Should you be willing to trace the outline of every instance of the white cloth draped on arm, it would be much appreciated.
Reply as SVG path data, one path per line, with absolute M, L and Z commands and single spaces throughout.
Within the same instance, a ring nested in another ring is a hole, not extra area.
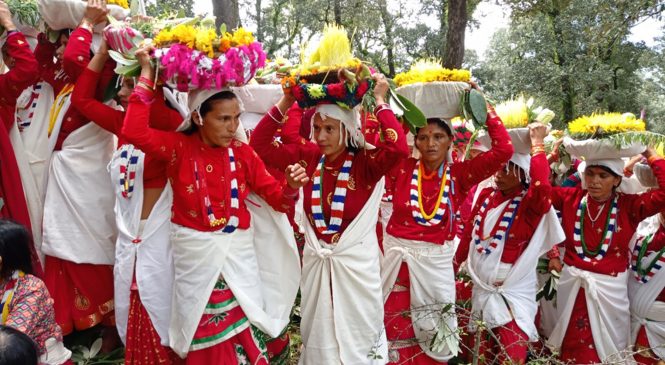
M 119 184 L 120 158 L 123 149 L 127 149 L 129 157 L 134 146 L 126 145 L 115 153 L 109 166 L 109 170 L 116 195 L 115 211 L 118 236 L 116 243 L 114 274 L 114 289 L 116 325 L 121 338 L 125 343 L 130 301 L 130 289 L 135 272 L 141 302 L 145 308 L 156 331 L 159 335 L 163 346 L 168 346 L 168 330 L 171 313 L 171 300 L 174 276 L 172 249 L 170 239 L 170 223 L 173 194 L 168 182 L 155 204 L 143 227 L 141 227 L 141 214 L 144 194 L 143 179 L 145 154 L 137 149 L 138 159 L 132 196 L 128 199 L 122 196 L 123 187 Z
M 506 324 L 514 320 L 522 331 L 528 336 L 530 341 L 536 341 L 539 336 L 534 322 L 538 306 L 536 301 L 537 285 L 536 269 L 539 257 L 548 251 L 556 244 L 564 240 L 565 236 L 554 210 L 551 208 L 541 219 L 526 248 L 504 278 L 498 278 L 501 257 L 505 245 L 500 245 L 490 254 L 480 254 L 475 248 L 473 242 L 470 242 L 469 256 L 467 270 L 473 281 L 472 308 L 474 316 L 481 316 L 489 328 L 495 328 Z M 497 220 L 501 218 L 504 206 L 510 202 L 508 201 L 489 211 L 485 219 L 485 230 L 482 234 L 487 236 Z M 497 286 L 498 281 L 503 283 Z M 474 322 L 470 321 L 471 327 Z
M 237 229 L 232 233 L 198 231 L 172 223 L 171 235 L 175 270 L 175 282 L 173 294 L 171 323 L 169 329 L 170 345 L 179 356 L 185 357 L 188 352 L 195 332 L 216 281 L 221 274 L 251 323 L 271 337 L 279 336 L 288 323 L 300 280 L 300 269 L 299 258 L 291 227 L 285 215 L 275 211 L 257 195 L 251 193 L 247 199 L 247 206 L 252 215 L 250 228 L 246 230 Z
M 627 289 L 629 272 L 625 271 L 615 276 L 601 274 L 579 269 L 573 266 L 566 265 L 562 272 L 557 292 L 557 307 L 560 320 L 547 341 L 548 346 L 556 350 L 560 349 L 569 324 L 576 298 L 580 288 L 584 288 L 585 298 L 589 315 L 589 320 L 596 350 L 601 360 L 605 362 L 628 364 L 634 364 L 633 356 L 625 355 L 624 351 L 628 349 L 630 334 L 630 315 Z
M 406 263 L 409 271 L 410 289 L 410 309 L 414 332 L 421 348 L 430 357 L 439 361 L 445 361 L 457 355 L 458 348 L 458 339 L 455 333 L 457 326 L 457 319 L 455 313 L 455 279 L 452 262 L 455 251 L 455 242 L 449 241 L 439 245 L 428 242 L 403 239 L 387 234 L 384 238 L 384 257 L 382 261 L 382 285 L 384 301 L 388 299 L 394 285 L 402 263 Z M 444 324 L 444 337 L 449 341 L 440 352 L 433 352 L 430 347 L 432 341 L 439 331 L 441 324 Z M 449 311 L 443 317 L 441 311 L 447 304 L 452 304 Z
M 48 255 L 72 262 L 102 265 L 113 265 L 115 257 L 116 225 L 113 212 L 115 198 L 107 167 L 114 150 L 114 136 L 90 121 L 73 132 L 66 138 L 60 151 L 53 152 L 49 166 L 44 209 L 43 228 L 43 252 Z
M 314 229 L 304 216 L 302 224 L 305 228 L 305 236 L 306 240 L 303 259 L 303 272 L 301 286 L 301 310 L 302 314 L 301 329 L 304 348 L 300 358 L 300 364 L 330 365 L 347 364 L 385 364 L 388 358 L 387 343 L 383 322 L 383 302 L 380 273 L 380 254 L 376 233 L 379 206 L 384 185 L 383 179 L 377 183 L 371 196 L 357 216 L 343 232 L 337 244 L 330 245 L 317 239 Z

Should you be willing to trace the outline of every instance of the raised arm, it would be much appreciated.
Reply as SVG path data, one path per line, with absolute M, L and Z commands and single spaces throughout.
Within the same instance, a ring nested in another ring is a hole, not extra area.
M 503 124 L 493 108 L 489 107 L 486 125 L 487 125 L 487 130 L 492 141 L 492 145 L 490 150 L 480 154 L 471 160 L 462 162 L 463 168 L 455 169 L 460 172 L 456 180 L 459 184 L 461 193 L 467 192 L 470 188 L 493 175 L 501 166 L 509 161 L 514 151 L 510 138 Z
M 295 101 L 292 95 L 286 94 L 280 100 L 277 105 L 270 110 L 261 120 L 253 131 L 250 145 L 267 165 L 283 171 L 290 165 L 305 158 L 307 154 L 307 150 L 311 151 L 318 150 L 318 147 L 310 142 L 303 144 L 286 144 L 277 142 L 273 139 L 278 129 L 283 127 L 283 115 Z
M 71 99 L 74 106 L 85 118 L 91 120 L 106 130 L 117 135 L 121 133 L 122 126 L 124 118 L 124 112 L 115 109 L 109 106 L 104 104 L 95 98 L 96 91 L 102 75 L 101 73 L 105 64 L 109 58 L 107 43 L 103 40 L 99 50 L 92 59 L 77 81 Z
M 547 213 L 552 205 L 549 199 L 552 189 L 549 179 L 550 169 L 544 150 L 544 138 L 547 134 L 546 127 L 540 122 L 529 124 L 530 135 L 532 146 L 532 155 L 530 163 L 530 185 L 525 200 L 528 200 L 527 209 L 531 212 L 538 215 Z
M 147 85 L 139 81 L 135 87 L 133 92 L 129 99 L 128 106 L 122 129 L 122 135 L 128 142 L 133 144 L 145 152 L 161 160 L 170 161 L 175 153 L 176 153 L 182 137 L 180 133 L 161 131 L 149 127 L 151 105 L 155 100 L 154 91 Z M 148 80 L 153 80 L 155 75 L 155 70 L 151 63 L 149 54 L 153 46 L 146 46 L 136 51 L 136 56 L 142 68 L 141 77 L 146 78 Z
M 632 196 L 627 210 L 629 213 L 631 221 L 636 225 L 645 219 L 662 211 L 665 204 L 665 160 L 657 155 L 657 154 L 652 148 L 648 148 L 644 154 L 657 180 L 659 186 L 657 189 L 641 194 Z
M 375 81 L 374 92 L 377 108 L 373 111 L 385 136 L 384 141 L 378 144 L 376 149 L 369 151 L 368 168 L 369 180 L 377 181 L 403 160 L 409 157 L 409 151 L 405 135 L 403 129 L 385 100 L 389 85 L 385 77 L 379 73 L 372 76 Z
M 63 56 L 63 69 L 73 83 L 76 81 L 86 67 L 90 59 L 91 48 L 93 31 L 93 27 L 97 24 L 105 21 L 108 13 L 104 0 L 88 0 L 86 6 L 84 16 L 80 24 L 71 34 Z

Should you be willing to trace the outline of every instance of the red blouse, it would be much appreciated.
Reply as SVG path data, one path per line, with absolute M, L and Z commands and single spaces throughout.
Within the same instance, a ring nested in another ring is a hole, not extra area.
M 92 34 L 89 30 L 82 28 L 77 28 L 71 34 L 64 52 L 62 66 L 52 61 L 55 53 L 55 45 L 49 45 L 47 40 L 43 40 L 43 35 L 37 52 L 42 66 L 42 78 L 52 86 L 56 97 L 66 84 L 77 83 L 78 79 L 90 60 L 90 48 L 92 41 Z M 79 128 L 87 124 L 90 120 L 86 118 L 75 108 L 71 107 L 65 113 L 59 134 L 56 141 L 55 150 L 61 150 L 63 142 L 73 132 Z M 104 90 L 113 76 L 113 63 L 107 63 L 103 69 L 101 81 L 97 89 L 96 98 L 100 100 L 103 98 Z M 56 77 L 63 72 L 64 70 L 64 77 Z
M 125 139 L 156 159 L 168 162 L 167 174 L 174 193 L 172 212 L 172 222 L 201 231 L 217 231 L 225 226 L 210 227 L 203 194 L 197 189 L 194 168 L 194 162 L 199 166 L 199 170 L 206 182 L 209 196 L 215 217 L 229 219 L 230 213 L 230 178 L 228 149 L 209 146 L 202 141 L 198 133 L 187 135 L 182 133 L 162 131 L 148 127 L 148 122 L 150 118 L 151 106 L 142 102 L 139 96 L 135 93 L 130 96 L 128 109 L 122 131 Z M 258 194 L 277 211 L 286 212 L 297 192 L 286 185 L 281 184 L 267 172 L 264 164 L 249 145 L 234 140 L 231 145 L 236 161 L 236 173 L 239 190 L 239 209 L 235 214 L 239 219 L 238 229 L 248 229 L 250 222 L 250 214 L 246 206 L 246 199 L 250 189 Z
M 541 153 L 532 157 L 530 165 L 530 185 L 526 194 L 522 200 L 505 242 L 501 259 L 502 263 L 514 264 L 526 248 L 541 219 L 549 210 L 551 206 L 549 199 L 552 188 L 549 181 L 550 169 L 545 154 Z M 456 263 L 460 263 L 467 259 L 474 226 L 472 221 L 466 224 L 455 258 Z M 523 191 L 520 187 L 506 194 L 498 191 L 488 204 L 486 212 L 515 197 Z M 472 220 L 478 214 L 480 207 L 494 189 L 486 188 L 481 191 L 470 215 Z
M 408 149 L 405 136 L 400 125 L 393 113 L 385 111 L 380 113 L 377 117 L 384 131 L 391 129 L 390 138 L 386 138 L 384 142 L 377 144 L 376 149 L 371 151 L 363 150 L 356 152 L 351 169 L 341 226 L 339 234 L 322 235 L 317 230 L 317 237 L 329 243 L 334 242 L 360 211 L 369 198 L 377 182 L 395 165 L 408 156 Z M 322 155 L 317 144 L 310 141 L 302 141 L 305 143 L 287 144 L 273 143 L 273 134 L 281 126 L 269 117 L 263 119 L 257 126 L 253 134 L 252 145 L 267 165 L 283 170 L 290 164 L 298 162 L 305 167 L 309 176 L 313 176 Z M 325 162 L 322 180 L 323 213 L 326 220 L 330 217 L 330 207 L 338 173 L 348 153 L 348 149 L 334 160 Z M 313 225 L 311 205 L 312 180 L 304 188 L 304 210 Z M 279 115 L 279 111 L 272 109 L 273 115 Z
M 398 169 L 394 169 L 390 177 L 393 181 L 393 212 L 387 227 L 387 233 L 399 238 L 425 241 L 440 244 L 455 237 L 457 230 L 453 219 L 453 227 L 449 227 L 450 217 L 451 212 L 447 210 L 440 224 L 430 227 L 419 224 L 413 219 L 410 201 L 411 179 L 417 159 L 411 158 L 403 161 Z M 489 113 L 487 122 L 488 130 L 493 142 L 492 149 L 471 160 L 452 164 L 451 169 L 451 176 L 454 187 L 452 196 L 453 204 L 453 214 L 465 199 L 470 188 L 489 177 L 497 170 L 506 164 L 512 155 L 513 149 L 509 136 L 499 118 L 495 113 Z M 426 212 L 432 212 L 437 201 L 441 182 L 441 178 L 435 173 L 433 179 L 422 179 L 423 203 Z
M 615 276 L 627 269 L 630 260 L 629 243 L 639 223 L 648 217 L 660 212 L 665 204 L 665 159 L 652 162 L 651 167 L 661 188 L 641 194 L 619 194 L 617 226 L 608 249 L 607 255 L 600 261 L 594 260 L 586 262 L 577 256 L 573 240 L 573 234 L 577 210 L 581 200 L 587 192 L 579 188 L 568 188 L 556 187 L 552 188 L 552 205 L 561 213 L 563 229 L 566 235 L 564 263 L 588 271 Z M 587 229 L 593 226 L 589 215 L 596 216 L 601 204 L 588 197 L 587 204 L 588 214 L 584 216 L 585 236 L 585 242 L 590 250 L 595 251 L 600 244 L 604 221 L 611 207 L 610 200 L 603 208 L 596 229 Z
M 19 32 L 14 32 L 7 37 L 5 44 L 8 56 L 11 56 L 15 61 L 14 67 L 0 77 L 0 119 L 4 124 L 5 129 L 9 131 L 15 122 L 15 117 L 16 101 L 23 91 L 30 86 L 38 81 L 38 64 L 23 34 Z
M 103 128 L 119 137 L 118 146 L 126 143 L 121 135 L 122 128 L 125 116 L 125 112 L 113 108 L 95 99 L 95 94 L 102 74 L 86 68 L 80 76 L 72 95 L 72 103 L 85 119 L 91 120 Z M 167 131 L 174 131 L 182 122 L 182 117 L 177 111 L 168 107 L 165 102 L 162 89 L 157 87 L 155 103 L 151 103 L 150 126 L 156 129 Z M 143 179 L 145 188 L 163 188 L 166 183 L 166 170 L 167 162 L 155 158 L 147 153 L 144 162 L 144 174 Z

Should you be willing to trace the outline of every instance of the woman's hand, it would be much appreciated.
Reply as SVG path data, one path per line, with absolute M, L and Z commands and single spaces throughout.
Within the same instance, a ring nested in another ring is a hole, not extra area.
M 389 84 L 386 78 L 383 74 L 377 73 L 372 76 L 375 82 L 374 90 L 374 94 L 376 102 L 376 105 L 386 104 L 385 98 L 387 93 L 389 89 Z
M 532 145 L 540 144 L 544 144 L 544 139 L 547 135 L 547 127 L 543 124 L 539 122 L 535 122 L 528 125 L 529 133 Z
M 87 23 L 93 26 L 106 21 L 106 17 L 109 11 L 106 6 L 106 0 L 88 0 L 87 3 L 86 8 L 82 22 L 82 24 Z
M 135 56 L 138 62 L 141 67 L 141 76 L 147 77 L 150 80 L 154 79 L 155 73 L 155 69 L 152 60 L 151 54 L 154 50 L 154 46 L 150 43 L 142 46 L 135 52 Z
M 2 26 L 7 32 L 11 31 L 16 30 L 16 27 L 13 22 L 11 12 L 8 6 L 4 1 L 0 0 L 0 26 Z
M 285 174 L 287 182 L 290 187 L 294 189 L 298 189 L 303 186 L 309 182 L 309 178 L 305 169 L 299 163 L 294 165 L 289 165 L 286 170 L 286 174 Z
M 551 258 L 549 261 L 548 266 L 548 270 L 551 272 L 553 270 L 559 273 L 562 271 L 563 266 L 561 262 L 560 258 Z

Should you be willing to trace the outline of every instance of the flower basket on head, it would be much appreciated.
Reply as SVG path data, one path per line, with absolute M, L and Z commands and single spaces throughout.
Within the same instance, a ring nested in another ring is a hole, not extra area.
M 597 158 L 601 157 L 607 159 L 630 157 L 641 153 L 650 145 L 656 145 L 665 141 L 665 137 L 656 133 L 647 132 L 645 124 L 643 120 L 630 113 L 610 113 L 598 114 L 594 113 L 590 116 L 582 116 L 569 123 L 567 130 L 569 137 L 564 138 L 564 146 L 571 155 L 582 159 Z
M 533 98 L 526 100 L 522 95 L 516 99 L 512 99 L 495 105 L 495 111 L 501 120 L 507 130 L 514 148 L 515 153 L 529 154 L 531 147 L 531 141 L 529 129 L 526 127 L 533 122 L 539 122 L 546 125 L 550 128 L 549 124 L 555 116 L 554 112 L 546 108 L 540 107 L 534 107 L 534 102 Z M 485 146 L 489 148 L 491 144 L 491 140 L 485 131 L 479 133 L 478 138 Z
M 12 15 L 12 20 L 18 30 L 22 32 L 24 35 L 32 37 L 37 37 L 38 33 L 37 28 L 40 28 L 41 14 L 40 16 L 38 5 L 36 0 L 5 0 L 6 3 Z M 4 35 L 5 29 L 0 25 L 0 36 Z
M 634 166 L 633 171 L 634 174 L 637 178 L 641 185 L 647 188 L 655 188 L 659 187 L 657 179 L 654 174 L 653 171 L 649 165 L 641 163 L 639 163 Z
M 73 29 L 79 25 L 84 15 L 86 7 L 86 1 L 80 0 L 37 0 L 41 17 L 49 27 L 54 30 Z M 109 11 L 109 15 L 116 19 L 125 19 L 129 14 L 129 7 L 126 0 L 111 0 L 106 4 Z M 95 27 L 95 32 L 99 33 L 103 31 L 105 25 L 101 24 Z
M 154 55 L 156 59 L 157 71 L 161 79 L 169 86 L 183 92 L 196 89 L 219 89 L 247 84 L 254 76 L 256 71 L 265 64 L 265 54 L 260 43 L 255 41 L 252 33 L 240 27 L 232 33 L 226 32 L 224 25 L 220 30 L 221 36 L 213 28 L 214 20 L 196 18 L 175 25 L 169 24 L 155 33 L 154 43 L 156 48 Z M 141 71 L 134 54 L 144 40 L 143 36 L 126 23 L 113 23 L 105 31 L 105 36 L 114 52 L 110 52 L 111 57 L 118 63 L 117 73 L 127 76 L 136 76 Z
M 281 79 L 289 74 L 293 66 L 288 60 L 282 58 L 278 58 L 271 61 L 267 61 L 264 67 L 258 70 L 255 76 L 255 80 L 260 84 L 279 84 Z
M 412 65 L 409 71 L 397 74 L 394 79 L 399 94 L 414 102 L 427 118 L 440 118 L 448 120 L 460 114 L 459 108 L 462 97 L 468 88 L 471 74 L 468 70 L 452 70 L 444 68 L 438 60 L 419 60 Z

